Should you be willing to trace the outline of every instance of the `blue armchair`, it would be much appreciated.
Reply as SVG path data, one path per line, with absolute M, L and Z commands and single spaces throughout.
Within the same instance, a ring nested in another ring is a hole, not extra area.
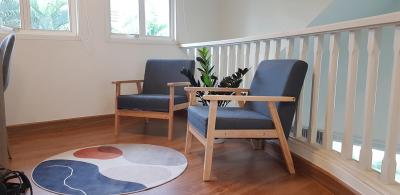
M 9 82 L 9 77 L 10 77 L 9 73 L 11 58 L 15 41 L 15 33 L 12 33 L 8 35 L 1 41 L 0 46 L 0 62 L 2 66 L 2 73 L 0 73 L 2 77 L 2 85 L 3 89 L 2 92 L 3 92 L 7 89 Z M 2 107 L 0 113 L 0 125 L 1 123 L 0 132 L 0 144 L 1 142 L 0 151 L 0 164 L 5 165 L 3 166 L 8 166 L 8 159 L 4 158 L 7 151 L 8 155 L 8 156 L 11 160 L 11 155 L 8 144 L 8 138 L 6 126 L 6 120 L 4 106 L 4 94 L 1 94 L 0 101 L 0 105 L 2 105 Z
M 174 111 L 184 109 L 188 107 L 188 99 L 184 90 L 184 86 L 190 86 L 190 84 L 185 76 L 180 73 L 183 68 L 193 71 L 196 63 L 192 60 L 148 60 L 146 66 L 144 80 L 113 81 L 116 86 L 115 107 L 115 135 L 118 135 L 118 132 L 120 124 L 120 116 L 142 117 L 146 118 L 155 118 L 168 120 L 168 139 L 172 141 L 173 135 L 173 127 Z M 126 95 L 121 95 L 120 89 L 121 85 L 127 83 L 136 83 L 138 94 Z
M 189 154 L 193 136 L 205 146 L 205 154 L 203 176 L 204 181 L 210 180 L 213 151 L 214 138 L 262 138 L 279 139 L 280 145 L 289 173 L 294 175 L 295 171 L 289 148 L 286 140 L 289 135 L 296 109 L 296 100 L 300 94 L 307 70 L 308 66 L 306 62 L 295 60 L 268 60 L 260 63 L 253 80 L 250 89 L 208 88 L 204 88 L 188 87 L 184 89 L 189 92 L 191 105 L 188 109 L 188 123 L 185 152 Z M 204 99 L 209 100 L 211 104 L 207 107 L 203 106 L 194 106 L 195 98 L 195 94 L 199 91 L 230 91 L 235 93 L 235 95 L 205 95 Z M 218 101 L 223 100 L 239 101 L 240 107 L 228 107 L 222 108 L 217 106 Z

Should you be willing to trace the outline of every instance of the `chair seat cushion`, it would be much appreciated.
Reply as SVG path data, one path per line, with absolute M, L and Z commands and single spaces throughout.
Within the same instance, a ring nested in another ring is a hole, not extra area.
M 254 111 L 242 108 L 232 107 L 227 107 L 223 108 L 219 107 L 217 110 L 216 130 L 220 130 L 257 129 L 273 129 L 274 127 L 273 123 L 270 117 L 264 115 Z M 191 125 L 197 129 L 205 138 L 207 134 L 208 117 L 209 111 L 209 107 L 205 106 L 190 106 L 188 109 L 188 120 Z
M 122 95 L 118 97 L 118 109 L 123 109 L 138 110 L 149 111 L 168 112 L 169 110 L 169 95 L 159 94 L 136 94 L 134 95 Z M 187 97 L 185 96 L 179 95 L 175 95 L 174 102 L 175 106 L 177 104 L 186 103 L 187 101 Z

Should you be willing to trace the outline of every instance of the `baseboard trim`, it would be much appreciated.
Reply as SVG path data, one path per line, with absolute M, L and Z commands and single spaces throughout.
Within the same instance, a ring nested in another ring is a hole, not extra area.
M 400 191 L 400 184 L 384 184 L 380 178 L 380 174 L 372 170 L 367 171 L 360 169 L 359 165 L 356 161 L 352 160 L 344 160 L 338 153 L 331 151 L 326 150 L 321 147 L 313 145 L 308 144 L 303 141 L 295 139 L 289 139 L 289 145 L 291 150 L 295 155 L 299 156 L 307 161 L 311 164 L 328 173 L 351 188 L 356 192 L 360 194 L 398 194 Z
M 74 126 L 78 125 L 91 124 L 104 120 L 110 119 L 114 117 L 114 114 L 104 114 L 106 115 L 101 115 L 89 116 L 73 118 L 56 120 L 40 122 L 29 123 L 14 125 L 7 126 L 7 131 L 12 131 L 24 129 L 29 129 L 33 130 L 36 129 L 51 128 L 55 128 L 65 126 Z
M 314 179 L 322 185 L 328 189 L 335 194 L 359 194 L 358 192 L 328 172 L 313 164 L 309 161 L 298 155 L 292 152 L 292 156 L 297 174 L 307 175 Z M 268 144 L 265 144 L 265 151 L 271 156 L 283 161 L 279 144 L 275 142 L 268 141 Z
M 92 124 L 98 122 L 102 120 L 107 120 L 113 118 L 114 118 L 114 114 L 103 114 L 105 115 L 100 115 L 88 116 L 72 118 L 56 120 L 39 122 L 29 123 L 20 124 L 7 126 L 7 130 L 10 131 L 18 130 L 23 129 L 37 129 L 52 128 L 63 127 L 67 125 L 72 126 L 79 125 Z M 183 110 L 179 110 L 174 112 L 175 116 L 186 116 L 187 112 Z M 123 118 L 136 118 L 134 117 L 130 117 L 120 116 Z

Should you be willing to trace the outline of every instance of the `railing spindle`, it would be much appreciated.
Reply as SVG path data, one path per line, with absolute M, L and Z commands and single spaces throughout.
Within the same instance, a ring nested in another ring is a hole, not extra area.
M 241 61 L 241 54 L 240 56 L 241 52 L 240 54 L 241 48 L 241 46 L 237 44 L 237 45 L 234 46 L 235 52 L 234 50 L 235 54 L 234 68 L 234 72 L 237 71 L 240 65 Z
M 188 48 L 186 50 L 186 54 L 189 58 L 190 56 L 191 50 L 192 49 Z
M 271 42 L 270 40 L 266 40 L 265 42 L 265 46 L 264 55 L 265 55 L 264 59 L 266 60 L 270 59 L 270 54 Z
M 262 61 L 265 60 L 265 54 L 266 46 L 266 42 L 264 41 L 260 41 L 259 49 L 258 64 Z
M 303 88 L 299 96 L 298 101 L 297 109 L 296 114 L 296 119 L 295 123 L 296 127 L 294 134 L 294 136 L 297 138 L 302 138 L 303 122 L 302 116 L 304 99 L 304 95 Z M 308 39 L 304 37 L 300 37 L 300 41 L 299 43 L 300 49 L 299 59 L 305 61 L 306 61 L 307 57 L 308 47 Z
M 287 39 L 288 45 L 286 50 L 286 54 L 285 58 L 287 59 L 291 59 L 293 55 L 294 40 L 293 38 L 289 38 Z
M 323 35 L 318 35 L 314 37 L 314 63 L 312 77 L 312 93 L 311 97 L 310 118 L 310 122 L 308 134 L 307 136 L 308 140 L 311 144 L 315 144 L 316 142 L 318 127 L 317 128 L 318 110 L 319 99 L 320 83 L 321 66 L 323 47 L 322 49 L 323 43 Z
M 281 48 L 281 41 L 280 39 L 276 39 L 274 40 L 275 44 L 275 49 L 273 59 L 278 59 L 280 58 Z
M 348 65 L 347 80 L 346 97 L 344 119 L 344 135 L 342 147 L 341 152 L 342 157 L 349 160 L 352 159 L 353 143 L 352 144 L 353 128 L 353 122 L 355 110 L 356 99 L 357 77 L 358 68 L 359 50 L 359 35 L 358 31 L 349 31 L 348 56 Z
M 219 75 L 219 47 L 211 47 L 211 64 L 214 65 L 214 71 L 215 75 Z
M 400 105 L 399 101 L 400 93 L 400 25 L 395 27 L 394 42 L 394 62 L 392 72 L 391 91 L 389 107 L 388 126 L 388 131 L 386 140 L 386 144 L 384 156 L 382 163 L 382 179 L 387 183 L 395 183 L 396 163 L 396 150 L 397 140 L 399 136 L 399 131 Z
M 230 75 L 234 66 L 234 47 L 233 45 L 229 45 L 228 47 L 227 45 L 227 54 L 226 67 L 226 71 L 225 76 L 226 76 Z
M 378 75 L 379 61 L 380 50 L 379 45 L 379 39 L 378 35 L 380 30 L 378 29 L 369 29 L 368 36 L 368 58 L 367 75 L 366 82 L 365 103 L 364 107 L 365 107 L 363 119 L 363 142 L 361 147 L 360 158 L 360 164 L 363 169 L 371 169 L 372 153 L 372 133 L 374 117 L 375 110 L 376 96 Z
M 254 76 L 256 70 L 258 66 L 258 62 L 260 50 L 260 43 L 258 42 L 254 42 L 250 44 L 250 55 L 249 62 L 251 66 L 249 67 L 251 68 L 249 74 L 250 74 L 250 78 L 249 82 L 251 82 L 251 81 Z
M 246 68 L 250 68 L 249 60 L 250 54 L 250 45 L 248 44 L 243 44 L 243 67 Z M 249 74 L 246 74 L 244 77 L 243 82 L 243 86 L 247 88 L 248 86 L 249 78 Z
M 219 71 L 218 78 L 221 79 L 226 75 L 226 70 L 227 66 L 226 68 L 227 60 L 227 50 L 226 46 L 220 46 L 219 49 Z
M 199 66 L 199 64 L 196 59 L 198 56 L 198 48 L 193 48 L 193 58 L 195 61 L 195 68 L 196 70 Z M 201 76 L 198 72 L 199 71 L 195 71 L 194 76 L 195 79 L 196 77 L 196 80 L 200 79 L 200 75 Z
M 332 147 L 332 134 L 333 118 L 335 106 L 336 87 L 337 81 L 337 73 L 339 54 L 339 44 L 340 34 L 338 33 L 334 33 L 330 35 L 330 43 L 329 48 L 330 56 L 329 60 L 328 83 L 327 99 L 325 119 L 325 127 L 323 137 L 323 144 L 326 149 L 331 149 Z

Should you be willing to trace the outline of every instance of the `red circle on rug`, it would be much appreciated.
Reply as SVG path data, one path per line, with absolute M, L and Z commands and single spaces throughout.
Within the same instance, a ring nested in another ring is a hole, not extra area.
M 75 152 L 74 153 L 73 155 L 78 158 L 89 158 L 93 159 L 106 160 L 116 158 L 120 156 L 122 156 L 123 152 L 119 149 L 111 146 L 102 146 L 98 147 L 95 147 L 82 149 Z

